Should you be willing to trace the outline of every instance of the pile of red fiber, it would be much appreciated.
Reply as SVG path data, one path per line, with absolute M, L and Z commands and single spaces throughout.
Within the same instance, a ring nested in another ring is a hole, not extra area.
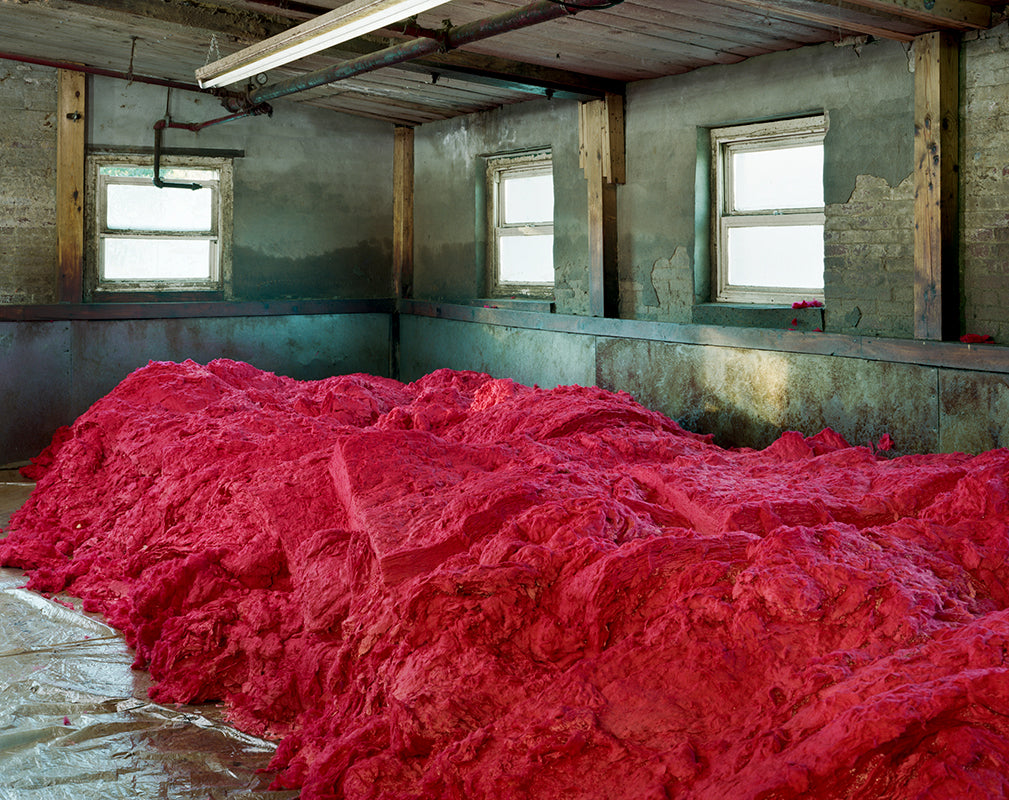
M 699 798 L 994 798 L 1009 795 L 1009 536 L 1009 452 L 882 458 L 827 431 L 808 439 L 790 432 L 764 451 L 722 449 L 622 395 L 578 386 L 542 391 L 480 374 L 440 371 L 411 384 L 358 375 L 301 383 L 226 360 L 207 365 L 155 363 L 139 370 L 82 416 L 44 459 L 39 485 L 0 546 L 0 562 L 31 570 L 31 589 L 77 594 L 122 630 L 155 680 L 154 699 L 180 702 L 224 700 L 237 727 L 283 740 L 274 763 L 277 787 L 303 787 L 302 798 L 516 800 Z

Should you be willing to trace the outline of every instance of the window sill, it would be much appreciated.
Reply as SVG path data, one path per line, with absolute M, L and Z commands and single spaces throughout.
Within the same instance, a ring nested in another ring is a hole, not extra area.
M 498 297 L 491 298 L 480 298 L 473 300 L 472 304 L 486 307 L 528 311 L 542 313 L 553 313 L 555 309 L 554 299 L 544 298 Z
M 693 306 L 692 323 L 699 325 L 780 329 L 793 329 L 811 331 L 824 328 L 824 307 L 793 308 L 787 305 L 736 304 L 730 303 L 704 303 Z
M 197 302 L 222 301 L 226 298 L 221 290 L 209 289 L 175 290 L 166 289 L 145 291 L 139 290 L 124 290 L 120 291 L 96 290 L 91 294 L 89 301 L 100 303 L 117 303 Z

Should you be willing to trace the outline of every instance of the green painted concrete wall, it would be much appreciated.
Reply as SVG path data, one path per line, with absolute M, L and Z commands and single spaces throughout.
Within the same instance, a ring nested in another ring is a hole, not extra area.
M 980 452 L 1009 444 L 1009 373 L 960 369 L 899 361 L 717 345 L 651 340 L 640 336 L 535 330 L 535 315 L 530 315 L 530 327 L 415 316 L 402 318 L 401 361 L 404 379 L 413 379 L 441 367 L 476 370 L 546 388 L 571 382 L 630 392 L 642 404 L 670 416 L 691 431 L 713 435 L 718 445 L 763 448 L 789 429 L 813 436 L 828 426 L 854 445 L 875 445 L 885 433 L 893 438 L 895 455 L 931 452 Z M 742 332 L 737 329 L 731 340 L 738 342 Z
M 555 259 L 557 308 L 563 313 L 586 313 L 588 293 L 587 185 L 578 166 L 578 104 L 573 101 L 540 100 L 421 126 L 415 132 L 415 272 L 414 297 L 466 301 L 486 296 L 485 271 L 486 225 L 485 159 L 489 156 L 538 148 L 548 148 L 552 151 L 555 201 Z
M 330 298 L 388 297 L 391 290 L 392 188 L 393 127 L 387 124 L 312 108 L 289 98 L 276 101 L 272 117 L 261 116 L 245 118 L 204 129 L 197 135 L 184 130 L 167 130 L 164 137 L 164 147 L 238 149 L 246 153 L 234 164 L 234 215 L 233 292 L 235 299 Z M 98 146 L 152 147 L 154 122 L 165 115 L 168 89 L 110 79 L 91 78 L 88 143 Z M 227 114 L 215 97 L 173 90 L 170 107 L 174 121 L 199 122 Z
M 595 381 L 595 340 L 589 337 L 579 337 L 551 331 L 532 331 L 502 326 L 485 326 L 457 320 L 442 320 L 406 315 L 400 319 L 400 380 L 411 381 L 442 367 L 483 372 L 502 378 L 509 378 L 523 384 L 551 388 L 560 385 L 592 385 Z
M 182 361 L 189 358 L 202 363 L 221 357 L 245 361 L 259 368 L 306 381 L 357 372 L 388 376 L 390 361 L 390 317 L 383 313 L 350 314 L 104 321 L 0 322 L 0 445 L 0 465 L 22 461 L 36 455 L 48 444 L 56 427 L 68 424 L 133 371 L 152 360 Z

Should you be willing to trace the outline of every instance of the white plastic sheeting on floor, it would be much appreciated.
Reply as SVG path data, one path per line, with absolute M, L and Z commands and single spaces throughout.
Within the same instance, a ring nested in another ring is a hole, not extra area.
M 262 773 L 274 751 L 274 744 L 240 733 L 221 722 L 217 707 L 163 707 L 146 700 L 146 674 L 131 670 L 133 656 L 118 632 L 86 614 L 22 589 L 26 579 L 19 570 L 0 569 L 0 800 L 113 800 L 117 798 L 199 800 L 287 800 L 298 796 L 296 791 L 269 792 L 270 775 Z M 30 486 L 8 491 L 0 502 L 28 493 Z M 0 528 L 17 505 L 1 508 Z

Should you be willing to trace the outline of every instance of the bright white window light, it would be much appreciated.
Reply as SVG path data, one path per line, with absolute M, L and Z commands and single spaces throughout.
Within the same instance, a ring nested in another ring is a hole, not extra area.
M 225 86 L 315 53 L 343 42 L 445 4 L 449 0 L 353 0 L 344 5 L 305 23 L 198 69 L 194 72 L 201 88 Z

